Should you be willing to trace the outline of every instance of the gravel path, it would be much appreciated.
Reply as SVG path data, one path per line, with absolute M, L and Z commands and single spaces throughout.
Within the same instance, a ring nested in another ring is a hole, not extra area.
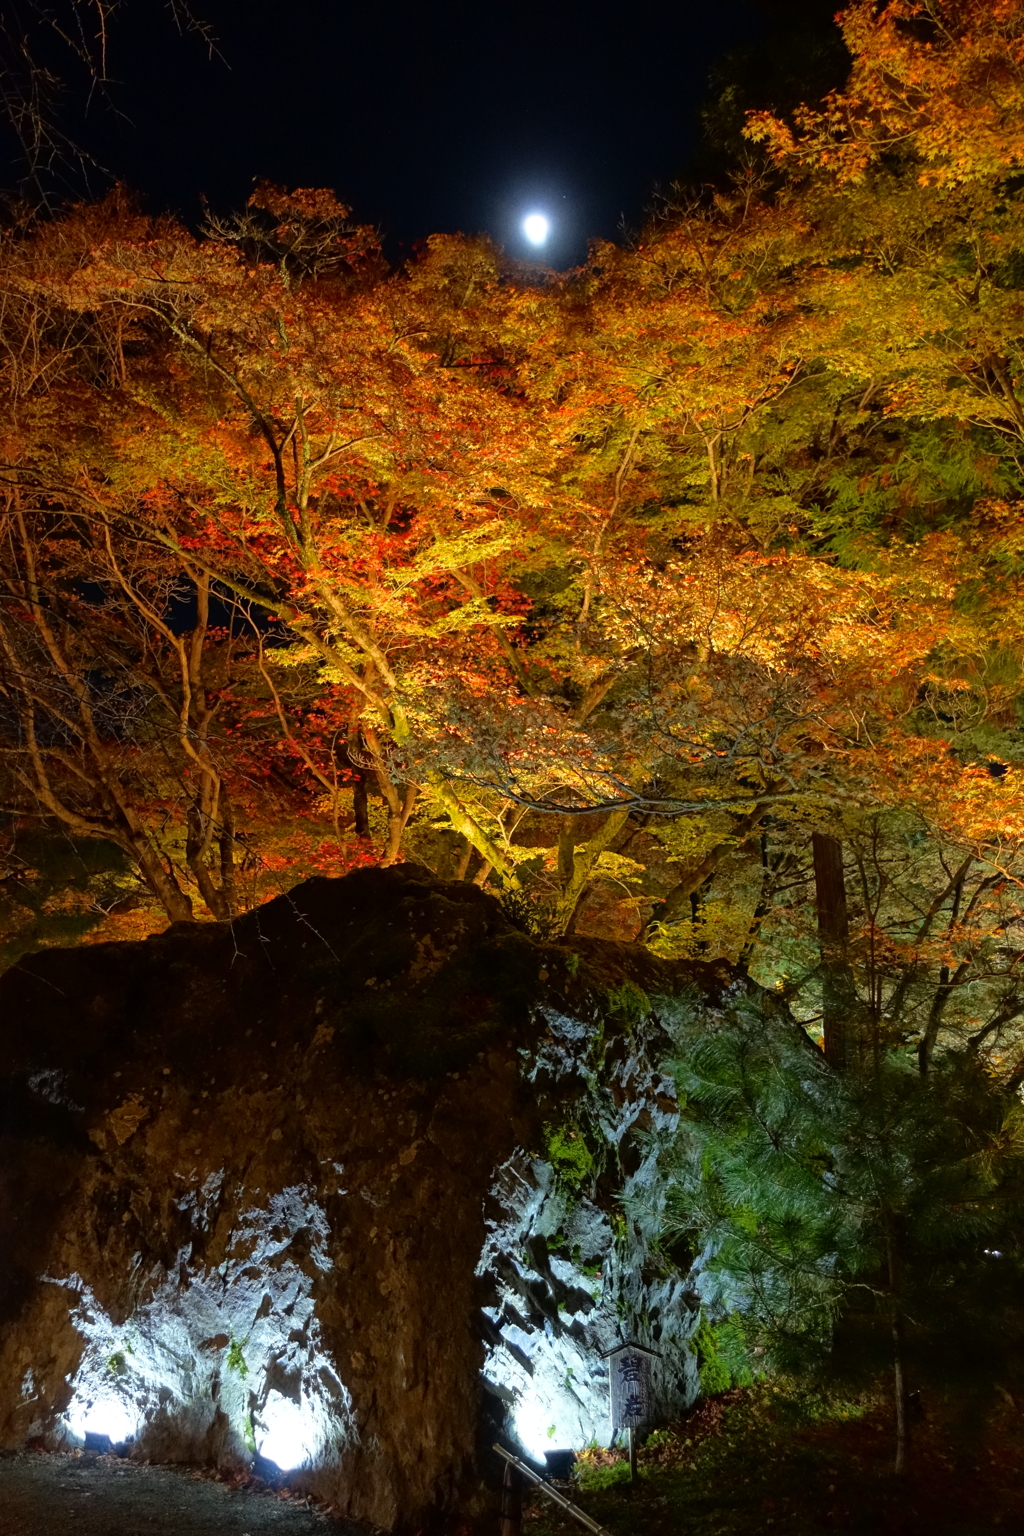
M 233 1489 L 184 1469 L 140 1465 L 110 1457 L 90 1455 L 0 1454 L 0 1530 L 4 1536 L 363 1536 L 355 1526 L 334 1521 L 300 1503 L 266 1492 Z

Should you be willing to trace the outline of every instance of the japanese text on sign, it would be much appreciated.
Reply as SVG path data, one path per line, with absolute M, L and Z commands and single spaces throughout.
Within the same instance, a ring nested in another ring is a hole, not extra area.
M 627 1345 L 610 1358 L 610 1370 L 612 1429 L 640 1428 L 651 1420 L 650 1357 Z

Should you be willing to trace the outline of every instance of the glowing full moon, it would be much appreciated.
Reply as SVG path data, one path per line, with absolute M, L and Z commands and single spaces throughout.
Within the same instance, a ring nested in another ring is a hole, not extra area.
M 528 215 L 523 221 L 522 227 L 524 235 L 531 244 L 539 246 L 544 244 L 549 234 L 550 224 L 546 216 L 537 212 Z

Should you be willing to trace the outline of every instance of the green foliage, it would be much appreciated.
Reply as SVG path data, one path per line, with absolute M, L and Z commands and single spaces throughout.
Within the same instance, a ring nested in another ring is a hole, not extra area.
M 577 1475 L 580 1486 L 585 1490 L 591 1492 L 631 1485 L 629 1460 L 618 1460 L 610 1463 L 592 1464 L 584 1461 L 579 1466 Z
M 226 1363 L 229 1370 L 233 1370 L 244 1380 L 248 1374 L 248 1367 L 244 1359 L 242 1343 L 236 1340 L 231 1340 L 226 1357 Z
M 578 1189 L 594 1169 L 594 1159 L 579 1128 L 570 1124 L 556 1125 L 547 1124 L 544 1129 L 546 1155 L 560 1181 L 571 1189 Z
M 713 1324 L 703 1315 L 691 1341 L 697 1353 L 701 1386 L 704 1396 L 711 1396 L 727 1391 L 734 1387 L 751 1385 L 754 1379 L 750 1356 L 748 1352 L 742 1318 L 736 1313 L 719 1324 Z
M 608 1005 L 612 1014 L 621 1017 L 629 1028 L 639 1024 L 650 1011 L 650 1000 L 645 992 L 636 984 L 628 979 L 608 991 Z
M 619 1242 L 625 1242 L 629 1235 L 629 1224 L 625 1215 L 620 1212 L 612 1211 L 609 1215 L 609 1223 L 615 1240 Z
M 506 886 L 499 889 L 498 896 L 502 907 L 510 922 L 524 933 L 543 941 L 551 938 L 550 925 L 545 914 L 537 908 L 524 891 L 513 887 Z
M 1017 1379 L 1024 1369 L 1024 1252 L 1020 1220 L 1024 1204 L 1024 1112 L 1016 1096 L 1004 1094 L 969 1054 L 948 1053 L 923 1077 L 908 1053 L 880 1051 L 875 1069 L 863 1076 L 835 1074 L 792 1021 L 743 1006 L 714 1034 L 695 1039 L 676 1072 L 689 1106 L 676 1142 L 670 1228 L 704 1254 L 699 1285 L 708 1314 L 728 1319 L 713 1330 L 703 1321 L 697 1339 L 709 1390 L 722 1390 L 743 1360 L 751 1375 L 762 1365 L 826 1379 L 861 1381 L 891 1363 L 894 1325 L 904 1334 L 904 1361 L 913 1379 L 957 1379 L 965 1398 Z

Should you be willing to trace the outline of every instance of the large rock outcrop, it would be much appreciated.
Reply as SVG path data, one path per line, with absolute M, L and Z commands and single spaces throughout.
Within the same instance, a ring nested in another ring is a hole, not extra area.
M 532 1449 L 606 1435 L 605 1349 L 632 1333 L 659 1350 L 658 1387 L 666 1412 L 691 1401 L 696 1381 L 685 1343 L 693 1322 L 680 1276 L 647 1260 L 657 1212 L 658 1144 L 675 1122 L 665 1013 L 689 981 L 709 1008 L 730 979 L 709 968 L 695 975 L 611 944 L 539 945 L 517 929 L 492 897 L 406 866 L 310 882 L 231 925 L 178 925 L 147 942 L 51 951 L 27 959 L 0 978 L 0 1445 L 65 1444 L 87 1433 L 106 1433 L 146 1458 L 236 1466 L 261 1453 L 344 1513 L 391 1529 L 476 1500 L 487 1438 L 503 1431 Z M 642 1184 L 646 1222 L 629 1199 Z

